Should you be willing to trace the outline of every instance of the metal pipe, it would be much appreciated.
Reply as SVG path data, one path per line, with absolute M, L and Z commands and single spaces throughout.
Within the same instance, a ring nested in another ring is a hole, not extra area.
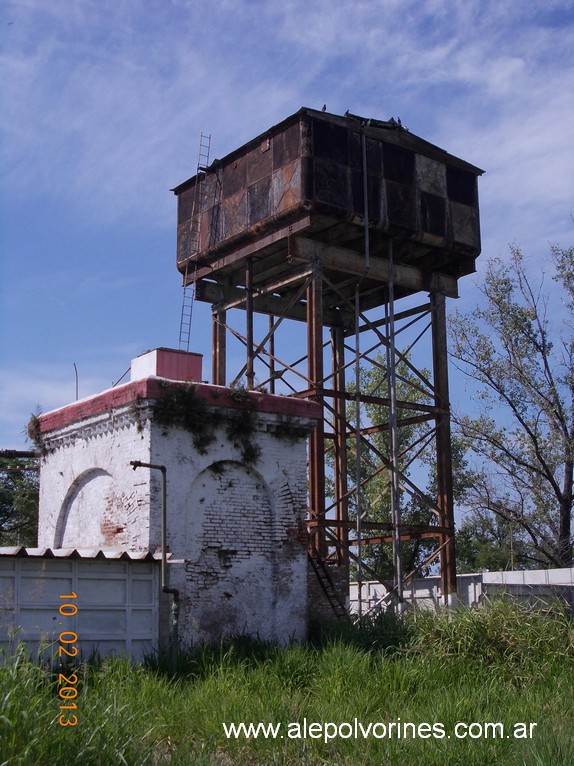
M 360 350 L 360 285 L 370 268 L 370 243 L 369 224 L 368 191 L 367 144 L 363 123 L 361 127 L 364 220 L 364 272 L 360 279 L 355 286 L 355 378 L 356 452 L 355 478 L 356 492 L 356 520 L 358 564 L 357 575 L 358 603 L 358 610 L 359 618 L 362 614 L 362 597 L 363 575 L 362 548 L 362 496 L 361 465 L 361 437 L 360 364 L 361 355 Z
M 363 575 L 362 548 L 362 506 L 361 457 L 361 414 L 360 391 L 360 335 L 358 330 L 360 311 L 359 301 L 360 297 L 359 286 L 357 282 L 355 292 L 355 337 L 356 341 L 355 352 L 355 415 L 356 439 L 355 474 L 356 502 L 357 555 L 358 561 L 357 576 L 358 610 L 359 617 L 362 617 L 362 597 Z
M 367 141 L 363 125 L 361 129 L 362 149 L 363 190 L 364 210 L 364 232 L 365 242 L 364 246 L 365 258 L 365 271 L 368 271 L 370 267 L 370 245 L 369 222 L 368 197 L 368 185 L 367 162 Z
M 253 261 L 251 256 L 246 259 L 245 285 L 246 289 L 246 343 L 247 351 L 246 370 L 247 388 L 252 391 L 254 387 L 254 355 L 253 332 Z
M 173 596 L 173 601 L 171 609 L 172 615 L 172 626 L 170 634 L 170 640 L 172 656 L 172 661 L 175 663 L 178 641 L 178 629 L 180 605 L 180 597 L 178 589 L 168 587 L 167 566 L 167 479 L 166 481 L 167 470 L 165 465 L 148 463 L 140 461 L 130 461 L 133 470 L 143 467 L 160 471 L 162 476 L 161 515 L 161 547 L 162 551 L 161 566 L 161 586 L 162 592 Z
M 33 450 L 22 450 L 4 449 L 0 449 L 0 458 L 10 459 L 25 458 L 36 458 L 40 456 L 40 452 Z
M 79 397 L 79 383 L 77 365 L 76 367 L 75 361 L 73 364 L 75 372 L 75 400 L 78 401 Z
M 389 404 L 389 428 L 391 475 L 391 518 L 393 526 L 393 557 L 395 586 L 398 600 L 398 611 L 401 612 L 403 607 L 403 585 L 402 548 L 400 530 L 401 515 L 400 510 L 400 485 L 398 460 L 399 452 L 396 383 L 395 324 L 394 307 L 393 247 L 390 239 L 389 244 L 389 265 L 388 300 L 385 306 L 387 325 L 388 341 L 386 347 L 388 373 L 387 377 Z
M 274 358 L 275 352 L 275 317 L 270 314 L 268 322 L 269 352 L 270 362 L 269 367 L 270 375 L 269 379 L 270 391 L 271 394 L 275 394 L 275 362 Z

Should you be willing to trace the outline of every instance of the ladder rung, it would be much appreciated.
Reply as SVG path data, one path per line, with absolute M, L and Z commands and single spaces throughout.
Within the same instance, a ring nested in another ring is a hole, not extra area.
M 197 179 L 195 187 L 188 238 L 189 254 L 198 253 L 201 247 L 201 229 L 202 217 L 205 211 L 208 196 L 205 184 L 205 180 L 209 165 L 209 157 L 211 141 L 211 135 L 206 135 L 201 132 L 200 136 L 197 167 Z M 195 284 L 187 285 L 187 281 L 189 262 L 188 260 L 184 282 L 184 289 L 180 322 L 180 330 L 179 339 L 180 349 L 184 348 L 188 349 L 191 330 L 193 307 L 195 292 Z

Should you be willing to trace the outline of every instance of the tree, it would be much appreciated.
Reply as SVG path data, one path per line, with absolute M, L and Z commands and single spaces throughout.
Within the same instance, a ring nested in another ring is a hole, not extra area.
M 0 456 L 0 545 L 35 545 L 37 541 L 38 508 L 39 500 L 39 473 L 37 469 L 37 460 L 23 457 L 12 458 Z
M 456 546 L 457 570 L 458 574 L 486 571 L 500 571 L 533 568 L 528 556 L 528 547 L 524 531 L 511 522 L 487 511 L 474 510 L 472 514 L 461 523 L 456 532 Z
M 572 529 L 572 508 L 574 493 L 574 248 L 564 249 L 555 246 L 550 249 L 555 268 L 555 290 L 543 292 L 544 282 L 535 285 L 528 275 L 523 255 L 519 247 L 511 247 L 509 262 L 498 258 L 488 262 L 482 290 L 486 303 L 468 315 L 455 314 L 450 323 L 451 353 L 457 367 L 479 385 L 476 397 L 478 411 L 472 415 L 454 416 L 453 421 L 474 460 L 473 472 L 469 476 L 463 499 L 470 512 L 469 522 L 486 532 L 485 519 L 493 515 L 500 521 L 491 526 L 491 540 L 501 521 L 520 550 L 520 566 L 571 567 L 573 560 Z

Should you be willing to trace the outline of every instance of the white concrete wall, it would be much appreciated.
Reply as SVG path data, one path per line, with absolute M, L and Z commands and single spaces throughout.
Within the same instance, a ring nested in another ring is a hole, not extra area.
M 457 575 L 458 597 L 461 603 L 468 605 L 478 605 L 487 597 L 506 596 L 530 603 L 550 602 L 558 598 L 574 609 L 574 568 L 563 568 L 559 569 L 491 572 Z M 405 588 L 404 597 L 409 604 L 426 608 L 437 608 L 445 605 L 442 595 L 440 576 L 431 576 L 411 581 Z M 362 612 L 371 611 L 376 612 L 386 608 L 390 601 L 385 586 L 376 581 L 368 581 L 363 583 L 361 591 Z M 350 586 L 351 612 L 358 613 L 358 585 L 353 581 Z

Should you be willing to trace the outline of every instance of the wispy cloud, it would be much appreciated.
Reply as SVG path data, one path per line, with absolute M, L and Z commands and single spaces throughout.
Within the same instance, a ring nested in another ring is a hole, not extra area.
M 199 131 L 213 133 L 213 157 L 225 154 L 304 105 L 341 113 L 347 110 L 379 118 L 399 117 L 410 130 L 488 171 L 480 181 L 482 232 L 485 254 L 505 253 L 508 241 L 522 241 L 536 251 L 549 240 L 567 243 L 572 233 L 574 141 L 574 0 L 312 0 L 81 0 L 6 0 L 0 9 L 0 77 L 1 83 L 0 140 L 4 169 L 0 192 L 22 219 L 6 221 L 7 245 L 16 265 L 7 273 L 5 309 L 12 323 L 7 372 L 2 379 L 9 412 L 28 412 L 32 401 L 50 407 L 60 391 L 70 390 L 68 369 L 44 390 L 55 348 L 65 346 L 67 356 L 77 357 L 88 337 L 92 348 L 107 349 L 106 335 L 139 353 L 139 338 L 167 334 L 168 292 L 178 281 L 173 262 L 175 202 L 168 190 L 195 172 Z M 22 334 L 25 353 L 39 361 L 35 372 L 21 366 L 15 333 Z M 84 374 L 98 382 L 96 361 Z M 55 218 L 49 232 L 42 228 L 53 209 Z M 85 225 L 77 241 L 65 234 Z M 159 230 L 163 238 L 145 246 Z
M 334 111 L 354 108 L 355 98 L 375 116 L 385 116 L 386 105 L 417 117 L 416 132 L 424 133 L 426 121 L 437 138 L 453 136 L 443 125 L 454 121 L 464 141 L 475 124 L 489 142 L 505 121 L 516 131 L 516 121 L 536 115 L 556 125 L 560 116 L 573 110 L 565 94 L 574 91 L 564 59 L 572 60 L 573 26 L 551 26 L 552 11 L 572 9 L 570 2 L 486 2 L 475 0 L 437 0 L 423 4 L 413 0 L 284 2 L 166 3 L 70 3 L 57 0 L 49 4 L 29 0 L 11 7 L 16 19 L 14 41 L 9 40 L 1 61 L 8 83 L 2 129 L 6 137 L 9 179 L 15 191 L 52 183 L 55 192 L 83 200 L 87 210 L 97 195 L 97 215 L 118 215 L 168 211 L 171 199 L 163 192 L 194 170 L 197 134 L 212 128 L 225 152 L 302 105 L 304 98 L 317 107 L 327 100 Z M 496 141 L 499 154 L 474 161 L 498 166 L 504 142 Z M 441 110 L 429 102 L 441 88 Z
M 26 428 L 29 418 L 38 412 L 45 412 L 65 405 L 75 400 L 75 379 L 73 367 L 30 364 L 16 372 L 0 371 L 0 398 L 2 402 L 2 411 L 0 417 L 0 434 L 10 433 L 10 442 L 0 438 L 0 448 L 14 448 L 16 440 L 22 447 L 26 442 Z M 94 376 L 81 379 L 80 396 L 92 394 L 110 387 L 110 382 L 100 377 Z

